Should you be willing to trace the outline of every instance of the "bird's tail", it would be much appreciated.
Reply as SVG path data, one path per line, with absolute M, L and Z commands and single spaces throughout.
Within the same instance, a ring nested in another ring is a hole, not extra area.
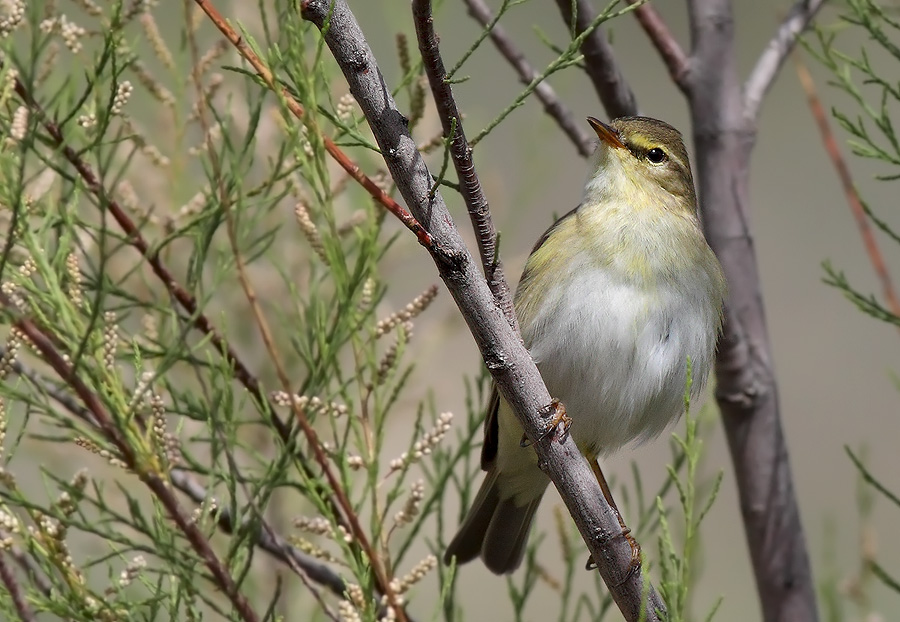
M 524 555 L 533 519 L 543 494 L 543 488 L 538 494 L 523 505 L 517 505 L 514 498 L 502 499 L 500 495 L 500 483 L 502 476 L 497 467 L 490 469 L 465 519 L 448 547 L 444 557 L 445 563 L 450 563 L 454 556 L 459 565 L 472 560 L 480 554 L 487 568 L 496 574 L 505 574 L 513 572 L 520 565 Z

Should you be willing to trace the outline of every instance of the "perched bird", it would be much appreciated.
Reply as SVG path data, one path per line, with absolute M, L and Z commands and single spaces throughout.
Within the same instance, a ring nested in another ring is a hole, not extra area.
M 523 338 L 552 396 L 561 402 L 571 422 L 569 433 L 595 470 L 604 492 L 612 500 L 596 460 L 632 442 L 652 439 L 683 414 L 689 360 L 695 396 L 701 391 L 713 362 L 726 289 L 723 271 L 702 233 L 689 158 L 680 133 L 663 121 L 642 117 L 622 117 L 607 124 L 587 118 L 599 138 L 580 205 L 553 224 L 535 246 L 528 259 L 515 296 L 515 307 Z M 488 568 L 496 574 L 510 573 L 521 565 L 533 518 L 550 479 L 537 466 L 535 449 L 522 447 L 523 428 L 495 386 L 487 412 L 481 461 L 486 477 L 462 525 L 446 551 L 445 562 L 465 563 L 480 555 Z

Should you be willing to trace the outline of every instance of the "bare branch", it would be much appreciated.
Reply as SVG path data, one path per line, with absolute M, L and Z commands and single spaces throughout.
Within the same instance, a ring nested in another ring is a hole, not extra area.
M 824 0 L 799 0 L 791 9 L 774 36 L 760 56 L 744 87 L 744 111 L 748 119 L 756 119 L 765 96 L 772 85 L 786 59 L 794 48 L 798 38 L 808 27 L 818 11 L 824 4 Z
M 541 436 L 545 426 L 538 412 L 550 403 L 550 396 L 530 355 L 500 309 L 455 226 L 440 193 L 432 193 L 432 178 L 395 103 L 355 18 L 344 0 L 306 0 L 300 4 L 303 17 L 316 24 L 347 80 L 349 87 L 370 125 L 393 178 L 411 211 L 432 237 L 434 244 L 428 249 L 442 277 L 474 336 L 486 364 L 502 394 L 517 414 L 538 454 L 539 463 L 556 486 L 574 519 L 615 601 L 627 620 L 659 620 L 665 608 L 655 589 L 643 583 L 647 580 L 640 569 L 631 571 L 631 549 L 586 460 L 580 453 L 571 437 Z
M 442 125 L 444 135 L 449 141 L 449 149 L 460 184 L 460 191 L 466 204 L 470 219 L 475 233 L 482 265 L 488 285 L 511 325 L 518 326 L 508 284 L 505 278 L 497 247 L 497 234 L 492 220 L 489 206 L 482 190 L 472 157 L 472 150 L 466 138 L 461 115 L 456 104 L 439 49 L 438 41 L 434 29 L 430 0 L 413 0 L 412 7 L 419 49 L 423 59 L 424 66 Z
M 611 118 L 637 115 L 638 111 L 636 99 L 618 65 L 611 45 L 600 28 L 595 28 L 580 46 L 588 75 L 607 114 Z M 595 21 L 596 15 L 587 0 L 576 0 L 574 4 L 575 9 L 573 37 L 585 31 Z M 573 22 L 572 10 L 573 6 L 572 0 L 555 0 L 566 24 L 571 26 Z
M 689 62 L 688 58 L 663 19 L 651 4 L 643 4 L 635 9 L 635 16 L 667 67 L 672 80 L 682 91 L 686 91 Z M 637 0 L 626 0 L 631 4 L 635 4 Z
M 595 141 L 589 132 L 582 129 L 583 124 L 576 121 L 572 112 L 558 97 L 554 89 L 545 81 L 537 85 L 533 93 L 543 105 L 546 113 L 555 121 L 576 147 L 581 157 L 588 157 L 593 151 Z M 522 83 L 528 85 L 539 76 L 538 72 L 529 64 L 524 54 L 515 44 L 499 24 L 495 24 L 490 31 L 490 38 L 499 52 L 513 67 L 518 74 Z M 495 19 L 488 6 L 481 0 L 463 0 L 469 9 L 469 13 L 486 29 Z
M 852 213 L 873 269 L 882 287 L 882 294 L 892 313 L 900 318 L 900 304 L 884 257 L 881 251 L 862 202 L 856 189 L 849 167 L 842 155 L 837 141 L 832 133 L 826 112 L 819 98 L 811 75 L 797 52 L 795 56 L 799 80 L 806 94 L 811 112 L 817 124 L 826 151 L 841 182 L 847 203 Z
M 720 341 L 716 365 L 716 394 L 733 462 L 746 535 L 764 620 L 817 621 L 816 600 L 804 534 L 802 529 L 784 433 L 755 249 L 749 225 L 749 173 L 750 157 L 756 134 L 755 119 L 745 116 L 734 46 L 734 22 L 730 0 L 689 0 L 692 53 L 688 78 L 698 184 L 705 232 L 724 269 L 729 285 L 724 333 Z

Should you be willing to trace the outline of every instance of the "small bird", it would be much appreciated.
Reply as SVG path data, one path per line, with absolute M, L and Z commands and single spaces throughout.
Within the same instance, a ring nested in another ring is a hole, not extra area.
M 701 228 L 689 158 L 680 133 L 665 122 L 645 117 L 623 117 L 606 124 L 589 116 L 588 121 L 599 138 L 580 205 L 553 224 L 537 243 L 528 259 L 515 296 L 515 307 L 523 338 L 552 396 L 564 406 L 570 434 L 593 468 L 610 503 L 615 507 L 596 460 L 630 443 L 652 439 L 683 414 L 689 360 L 692 371 L 692 396 L 700 393 L 712 366 L 727 287 L 720 264 L 706 241 Z M 497 574 L 511 573 L 521 564 L 535 513 L 550 480 L 538 466 L 534 448 L 522 448 L 523 429 L 513 411 L 494 387 L 486 416 L 481 464 L 486 476 L 472 506 L 446 552 L 445 562 L 465 563 L 480 555 L 488 569 Z

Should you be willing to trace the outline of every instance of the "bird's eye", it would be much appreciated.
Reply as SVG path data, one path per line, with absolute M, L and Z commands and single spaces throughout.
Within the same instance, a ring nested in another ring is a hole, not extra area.
M 654 164 L 660 164 L 667 159 L 667 155 L 663 149 L 657 147 L 649 150 L 646 155 L 647 159 Z

